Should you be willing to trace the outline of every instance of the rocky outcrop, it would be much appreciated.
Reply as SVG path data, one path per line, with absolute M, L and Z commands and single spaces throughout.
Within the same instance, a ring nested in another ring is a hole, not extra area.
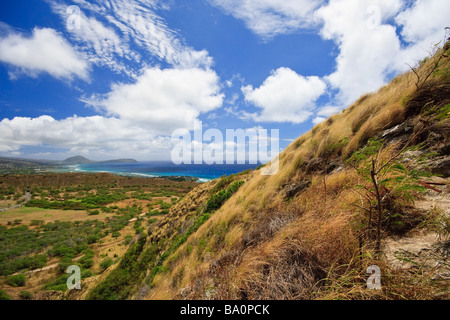
M 380 133 L 377 137 L 378 138 L 383 140 L 388 144 L 394 143 L 397 142 L 406 143 L 414 131 L 414 125 L 411 120 L 409 120 L 386 130 Z
M 325 161 L 325 159 L 321 158 L 314 158 L 304 163 L 303 167 L 306 173 L 318 173 L 329 174 L 342 165 L 340 161 L 339 160 Z
M 445 178 L 450 177 L 450 156 L 445 156 L 443 157 L 439 157 L 429 161 L 427 163 L 429 171 L 433 173 L 433 174 L 437 174 Z
M 299 193 L 310 186 L 312 181 L 308 180 L 304 180 L 299 182 L 291 184 L 285 185 L 283 189 L 284 196 L 285 200 L 287 200 L 291 199 L 297 195 Z

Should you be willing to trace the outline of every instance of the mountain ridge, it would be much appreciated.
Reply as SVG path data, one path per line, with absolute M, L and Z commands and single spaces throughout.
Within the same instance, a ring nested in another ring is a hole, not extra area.
M 137 163 L 139 162 L 134 159 L 116 159 L 101 161 L 94 161 L 86 158 L 82 156 L 73 156 L 61 161 L 61 163 L 66 164 L 98 164 L 119 163 Z

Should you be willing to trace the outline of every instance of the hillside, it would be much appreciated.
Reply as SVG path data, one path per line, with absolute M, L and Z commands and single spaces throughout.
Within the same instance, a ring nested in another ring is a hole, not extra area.
M 92 163 L 94 162 L 84 157 L 80 156 L 73 156 L 75 157 L 70 157 L 62 161 L 62 163 L 67 164 L 83 164 Z
M 137 163 L 137 161 L 133 159 L 117 159 L 102 161 L 96 161 L 90 160 L 82 156 L 73 156 L 75 157 L 70 157 L 62 161 L 51 160 L 33 159 L 16 158 L 6 157 L 0 157 L 0 174 L 15 174 L 19 173 L 24 174 L 32 174 L 36 172 L 44 172 L 49 169 L 53 169 L 58 168 L 62 166 L 84 164 L 114 164 Z
M 176 181 L 160 178 L 128 177 L 114 175 L 107 173 L 41 173 L 33 174 L 0 175 L 0 300 L 8 296 L 14 299 L 44 299 L 61 297 L 62 291 L 67 290 L 66 281 L 68 276 L 65 272 L 69 265 L 78 264 L 82 270 L 83 282 L 96 275 L 101 275 L 106 267 L 119 261 L 128 248 L 128 244 L 169 212 L 170 207 L 199 183 L 188 181 Z M 10 279 L 22 279 L 18 284 Z
M 96 161 L 90 160 L 82 156 L 75 156 L 66 159 L 61 163 L 64 164 L 89 164 L 96 163 L 103 164 L 124 163 L 137 163 L 137 161 L 133 159 L 118 159 L 102 161 Z
M 259 170 L 235 175 L 198 186 L 173 207 L 170 212 L 130 247 L 122 260 L 99 277 L 90 278 L 81 292 L 70 292 L 68 298 L 109 299 L 449 299 L 448 256 L 450 226 L 449 205 L 450 59 L 442 51 L 422 62 L 419 69 L 401 75 L 375 93 L 366 94 L 342 112 L 333 116 L 296 140 L 280 156 L 280 171 L 274 176 L 261 176 Z M 372 265 L 380 267 L 382 290 L 367 290 L 367 268 Z
M 0 157 L 0 174 L 21 173 L 34 173 L 38 170 L 43 170 L 48 168 L 52 168 L 56 167 L 56 163 L 53 161 L 42 160 L 24 159 L 18 158 Z

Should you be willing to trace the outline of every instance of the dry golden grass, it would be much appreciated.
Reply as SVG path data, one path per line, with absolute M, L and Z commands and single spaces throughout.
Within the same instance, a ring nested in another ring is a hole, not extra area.
M 346 175 L 342 173 L 332 179 L 329 185 L 331 192 L 329 197 L 330 201 L 324 201 L 322 185 L 316 182 L 304 195 L 289 204 L 287 213 L 271 214 L 271 210 L 280 208 L 282 199 L 267 202 L 265 214 L 261 214 L 263 209 L 252 213 L 250 204 L 244 214 L 243 205 L 255 201 L 254 207 L 259 209 L 266 190 L 262 184 L 254 197 L 245 197 L 246 191 L 245 187 L 235 195 L 183 245 L 175 252 L 176 262 L 169 267 L 170 271 L 155 278 L 147 298 L 152 299 L 163 299 L 177 296 L 182 288 L 191 287 L 190 298 L 203 297 L 199 291 L 206 290 L 210 295 L 215 292 L 214 298 L 239 298 L 242 293 L 248 298 L 281 298 L 281 293 L 287 285 L 292 288 L 286 292 L 292 292 L 292 296 L 284 295 L 286 299 L 298 298 L 304 295 L 302 288 L 310 290 L 313 283 L 326 274 L 324 270 L 314 266 L 315 262 L 327 264 L 342 260 L 343 255 L 347 256 L 351 253 L 342 250 L 350 243 L 355 244 L 347 225 L 354 213 L 343 210 L 333 210 L 337 204 L 331 201 L 335 196 L 333 190 L 343 185 Z M 292 267 L 292 262 L 299 265 L 298 271 L 307 281 L 301 284 L 288 277 L 282 281 L 284 275 L 282 271 Z M 270 266 L 273 289 L 261 288 L 261 282 L 264 277 L 264 266 Z M 279 194 L 270 192 L 265 196 L 273 200 Z M 264 181 L 271 178 L 254 177 L 254 181 Z M 225 236 L 219 239 L 220 230 L 226 230 Z M 199 242 L 203 240 L 203 251 L 199 251 Z M 247 190 L 252 188 L 252 179 L 247 186 Z M 233 266 L 236 260 L 242 260 L 239 265 Z M 294 262 L 290 261 L 292 254 L 296 257 Z M 293 291 L 293 286 L 299 286 L 297 292 Z M 235 257 L 230 258 L 230 252 L 235 252 Z M 217 286 L 217 279 L 221 279 L 221 285 Z M 317 239 L 329 239 L 318 243 Z M 249 242 L 243 246 L 242 240 Z M 216 270 L 211 273 L 212 265 Z M 308 265 L 303 267 L 302 261 Z M 187 247 L 194 248 L 187 251 Z
M 323 157 L 328 164 L 331 160 L 342 161 L 364 145 L 369 138 L 405 120 L 405 111 L 411 98 L 416 94 L 415 75 L 411 72 L 399 76 L 377 92 L 364 95 L 347 109 L 315 127 L 292 143 L 280 156 L 280 170 L 275 176 L 261 176 L 258 171 L 251 173 L 248 181 L 201 227 L 166 262 L 167 271 L 155 278 L 146 298 L 153 299 L 175 298 L 180 299 L 402 299 L 431 298 L 428 279 L 425 275 L 410 276 L 392 271 L 373 255 L 371 243 L 361 246 L 360 239 L 361 228 L 367 223 L 366 214 L 352 205 L 360 197 L 351 187 L 363 181 L 354 171 L 345 169 L 326 175 L 320 172 L 307 171 L 307 166 L 314 158 Z M 367 290 L 365 271 L 370 264 L 379 264 L 386 271 L 384 280 L 386 291 Z M 283 191 L 287 186 L 305 180 L 312 181 L 310 186 L 290 199 L 284 197 Z M 442 71 L 429 79 L 430 84 L 448 78 L 449 59 L 444 59 L 441 65 Z M 425 63 L 426 68 L 433 65 L 433 58 Z M 205 191 L 200 189 L 192 192 L 192 196 Z M 420 70 L 421 75 L 426 74 L 425 67 Z M 180 216 L 187 212 L 180 208 Z M 412 285 L 415 280 L 418 284 L 416 288 Z
M 62 210 L 46 209 L 27 207 L 20 207 L 22 208 L 11 209 L 4 212 L 0 213 L 0 224 L 5 225 L 10 221 L 13 221 L 17 219 L 22 220 L 21 224 L 29 225 L 32 220 L 42 220 L 46 223 L 56 221 L 56 220 L 63 221 L 68 221 L 72 222 L 77 221 L 96 220 L 103 221 L 108 217 L 111 217 L 115 214 L 107 213 L 103 213 L 99 215 L 93 216 L 88 215 L 87 211 L 77 210 Z
M 410 270 L 394 269 L 384 261 L 374 257 L 371 252 L 363 250 L 364 254 L 353 259 L 347 264 L 338 266 L 330 271 L 326 278 L 321 281 L 317 285 L 318 290 L 313 294 L 313 299 L 320 300 L 434 300 L 439 299 L 448 300 L 450 296 L 448 289 L 448 282 L 442 281 L 436 281 L 432 270 L 425 270 L 421 268 Z M 371 265 L 375 265 L 379 267 L 381 271 L 381 290 L 368 290 L 367 285 L 368 274 L 366 272 Z
M 416 77 L 412 72 L 408 72 L 397 77 L 388 85 L 378 90 L 378 92 L 364 95 L 348 108 L 341 113 L 333 116 L 329 120 L 317 125 L 313 129 L 299 138 L 286 149 L 285 157 L 293 158 L 293 150 L 296 150 L 296 158 L 308 159 L 314 156 L 318 157 L 326 155 L 326 149 L 345 138 L 349 138 L 349 142 L 342 150 L 344 157 L 347 157 L 362 146 L 366 141 L 377 133 L 386 128 L 391 127 L 403 121 L 404 117 L 405 106 L 409 98 L 413 95 L 416 90 Z M 449 59 L 445 59 L 441 62 L 439 70 L 444 70 L 429 79 L 429 83 L 433 83 L 437 81 L 443 81 L 442 78 L 448 77 L 448 71 Z M 430 69 L 436 61 L 436 57 L 428 60 L 422 68 L 418 72 L 424 79 L 426 75 L 426 70 Z
M 6 284 L 6 279 L 3 279 L 0 283 L 0 289 L 4 290 L 15 300 L 20 300 L 20 291 L 28 291 L 36 297 L 42 290 L 42 286 L 46 284 L 49 281 L 55 279 L 58 275 L 56 269 L 53 269 L 46 272 L 40 272 L 30 273 L 26 274 L 26 281 L 25 286 L 19 287 L 12 287 Z M 57 262 L 54 259 L 53 263 Z

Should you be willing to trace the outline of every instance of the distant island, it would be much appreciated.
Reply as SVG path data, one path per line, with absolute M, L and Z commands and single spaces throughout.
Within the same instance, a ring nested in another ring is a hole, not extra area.
M 82 156 L 75 156 L 66 159 L 61 162 L 61 164 L 71 165 L 80 164 L 94 164 L 123 163 L 137 163 L 139 162 L 133 159 L 118 159 L 102 161 L 96 161 L 90 160 Z

